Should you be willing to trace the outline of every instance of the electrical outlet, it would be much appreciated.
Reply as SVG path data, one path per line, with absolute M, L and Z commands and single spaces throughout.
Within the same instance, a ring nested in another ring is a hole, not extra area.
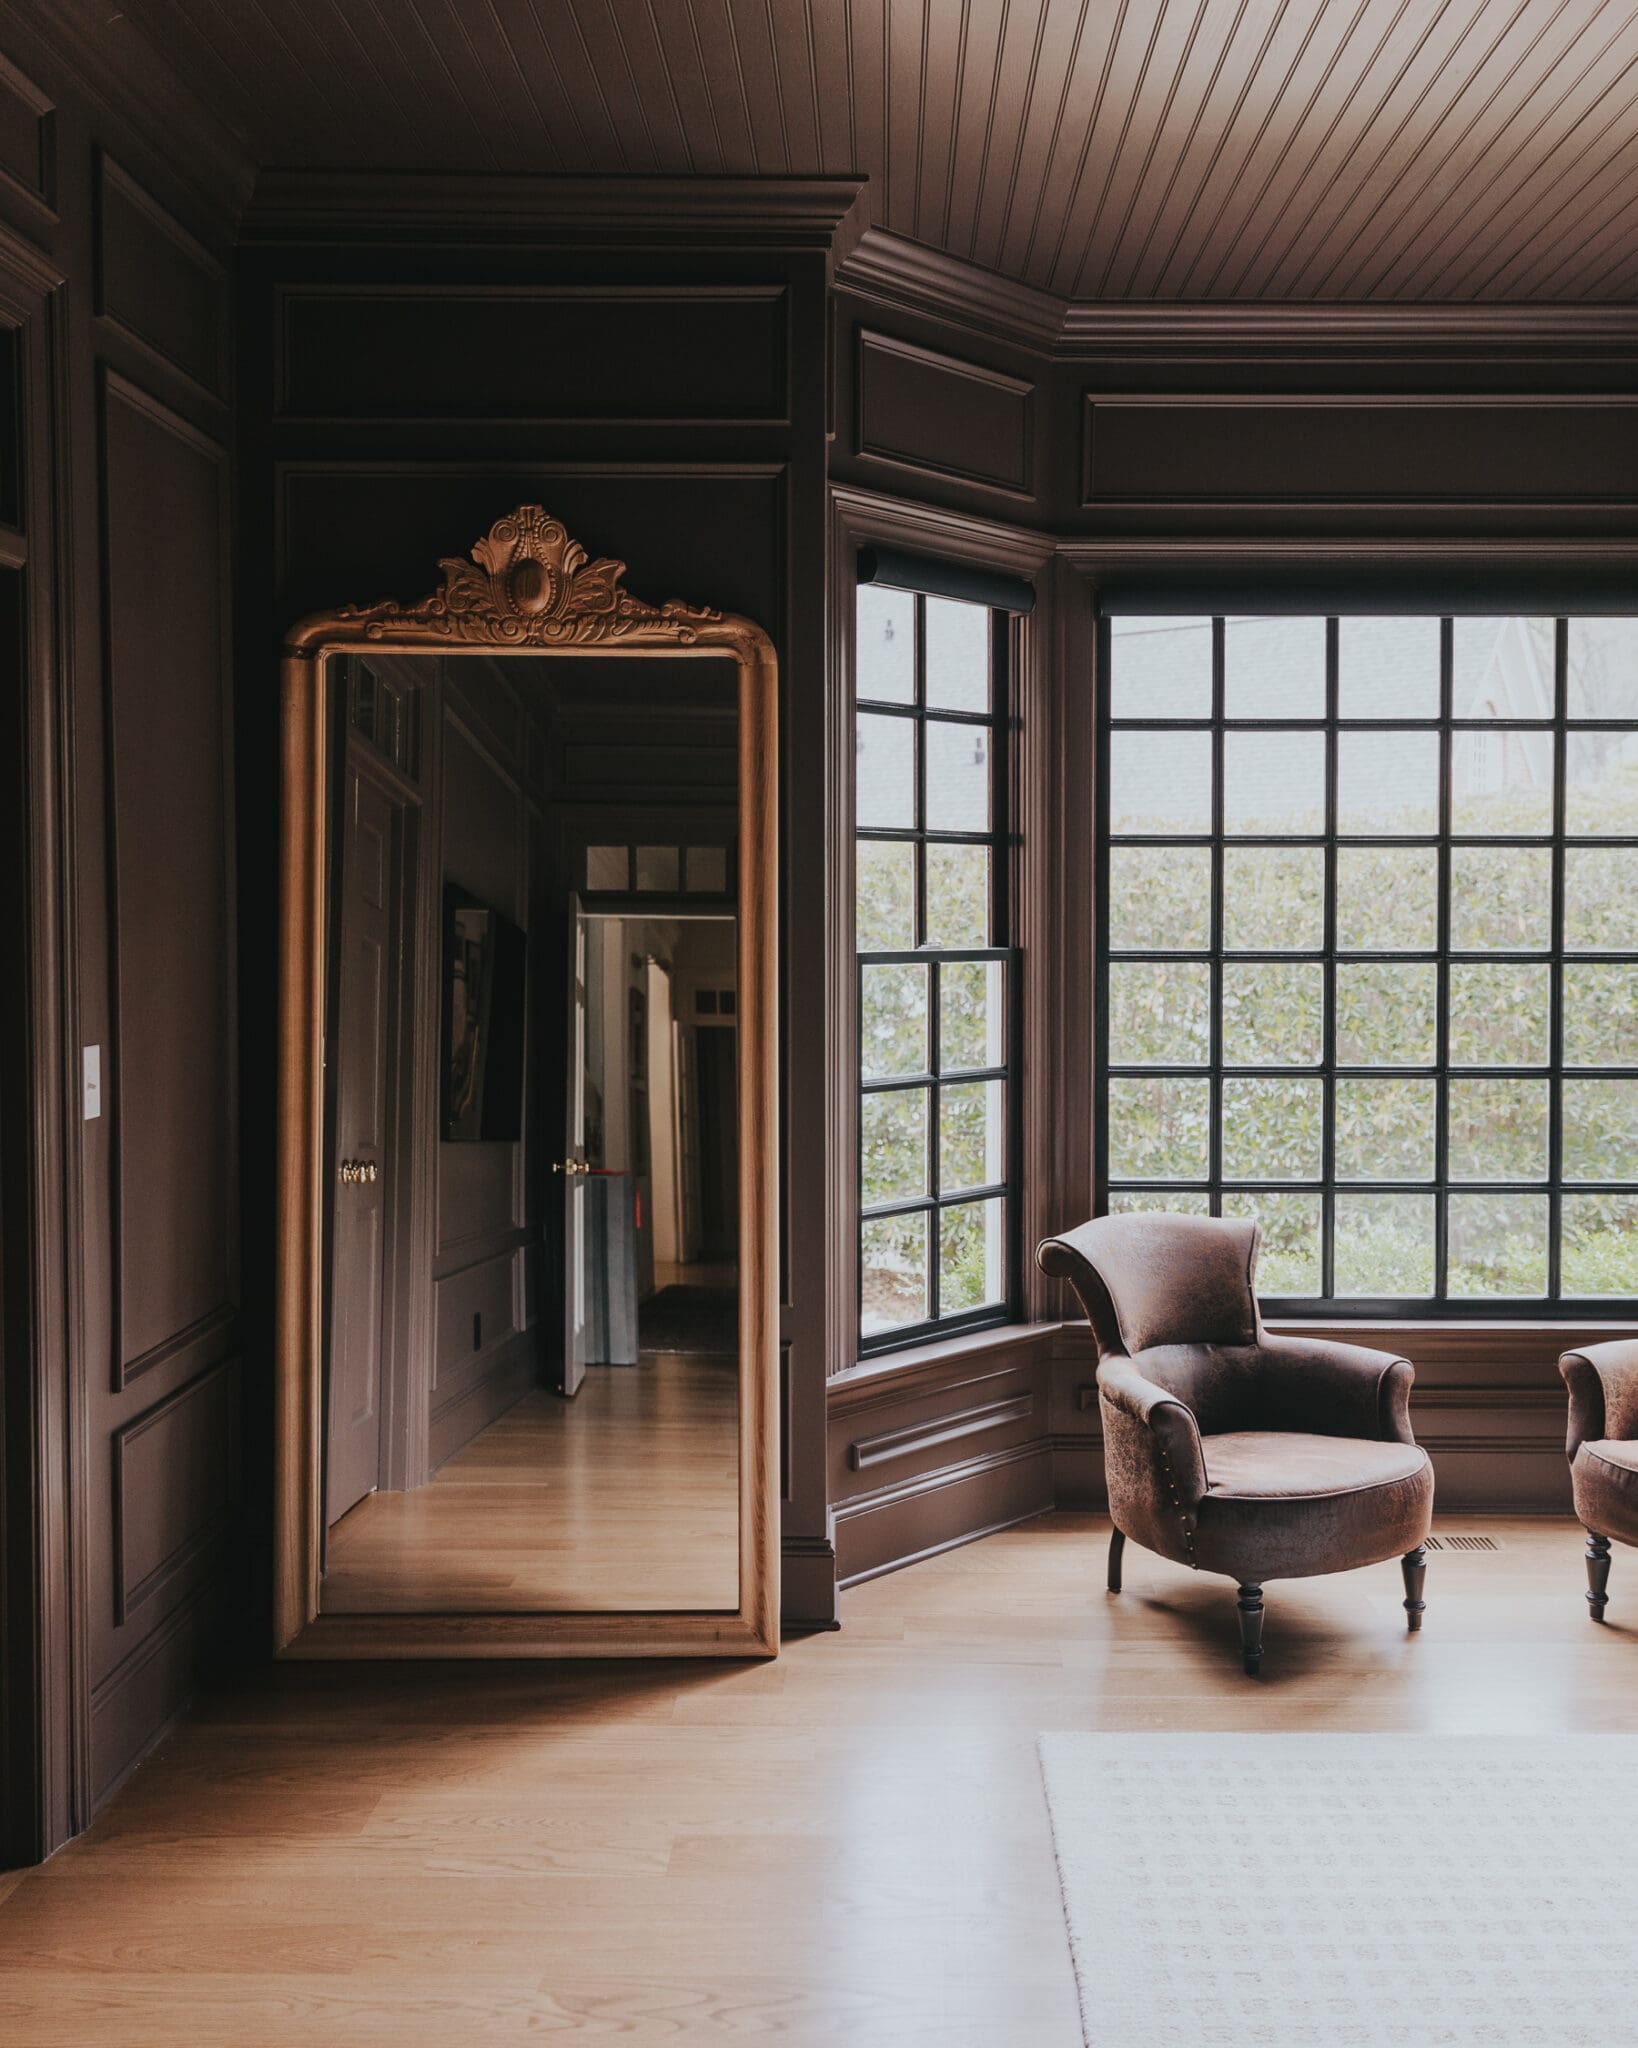
M 82 1118 L 87 1121 L 99 1119 L 101 1111 L 100 1045 L 90 1045 L 82 1047 Z

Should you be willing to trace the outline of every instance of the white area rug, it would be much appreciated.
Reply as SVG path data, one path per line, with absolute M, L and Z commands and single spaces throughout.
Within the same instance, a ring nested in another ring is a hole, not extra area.
M 1319 1735 L 1109 1736 L 1047 1734 L 1039 1744 L 1088 2048 L 1638 2048 L 1638 1740 L 1624 1737 L 1497 1738 Z

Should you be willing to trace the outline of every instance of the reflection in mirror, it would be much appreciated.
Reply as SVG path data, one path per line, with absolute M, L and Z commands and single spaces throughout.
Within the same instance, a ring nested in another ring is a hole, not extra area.
M 328 991 L 323 1613 L 481 1614 L 736 1608 L 739 1596 L 737 668 L 731 659 L 675 661 L 472 653 L 335 655 L 324 664 L 337 741 Z

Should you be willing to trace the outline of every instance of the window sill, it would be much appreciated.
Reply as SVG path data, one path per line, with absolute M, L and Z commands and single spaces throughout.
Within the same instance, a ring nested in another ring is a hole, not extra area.
M 830 1377 L 828 1392 L 840 1393 L 913 1377 L 920 1368 L 933 1377 L 954 1362 L 981 1362 L 1000 1355 L 1033 1350 L 1051 1340 L 1065 1326 L 1056 1320 L 1036 1323 L 1013 1322 L 947 1338 L 929 1340 L 897 1351 L 878 1353 Z

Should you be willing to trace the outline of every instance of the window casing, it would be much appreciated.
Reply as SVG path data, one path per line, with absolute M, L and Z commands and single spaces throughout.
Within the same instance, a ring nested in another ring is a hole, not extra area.
M 1638 1291 L 1638 619 L 1104 618 L 1099 631 L 1097 1206 L 1258 1216 L 1265 1230 L 1260 1289 L 1275 1312 L 1512 1314 L 1585 1310 Z
M 861 1355 L 1010 1319 L 1017 1282 L 1014 1044 L 1017 970 L 1010 943 L 1013 887 L 1007 800 L 1007 615 L 980 605 L 878 585 L 860 585 L 856 612 L 855 889 L 859 1058 L 858 1267 Z

